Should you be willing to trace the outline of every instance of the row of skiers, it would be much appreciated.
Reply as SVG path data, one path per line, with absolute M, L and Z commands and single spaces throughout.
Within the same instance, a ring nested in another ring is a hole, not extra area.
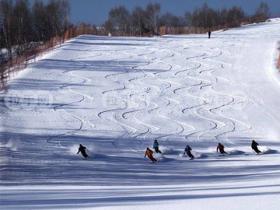
M 86 151 L 86 147 L 81 144 L 80 143 L 77 154 L 81 153 L 81 154 L 84 158 L 88 158 L 88 155 Z M 154 149 L 156 153 L 162 153 L 159 149 L 159 144 L 157 140 L 155 140 L 153 146 Z M 147 147 L 147 152 L 146 150 L 147 155 L 151 160 L 156 161 L 153 157 L 153 151 L 148 148 Z
M 147 147 L 144 158 L 145 157 L 148 157 L 152 162 L 156 162 L 157 160 L 153 155 L 153 150 L 152 150 L 148 147 Z M 195 158 L 193 154 L 192 153 L 192 148 L 188 145 L 187 144 L 184 151 L 184 155 L 187 155 L 192 161 Z M 216 150 L 218 152 L 222 154 L 229 154 L 225 151 L 225 147 L 222 143 L 218 143 Z M 261 152 L 258 147 L 259 144 L 254 140 L 252 140 L 251 147 L 257 154 L 261 153 Z M 159 144 L 157 140 L 155 140 L 153 145 L 153 149 L 154 149 L 156 153 L 162 153 L 159 149 Z
M 157 160 L 153 155 L 153 150 L 148 147 L 147 148 L 145 152 L 145 156 L 143 157 L 148 157 L 152 162 L 156 162 Z M 191 160 L 195 158 L 191 151 L 192 151 L 192 149 L 188 144 L 185 148 L 184 153 L 184 155 L 187 155 L 190 159 Z M 88 158 L 88 154 L 86 152 L 86 147 L 81 144 L 80 145 L 77 154 L 81 153 L 81 154 L 84 158 Z M 257 154 L 261 153 L 261 152 L 258 147 L 259 144 L 254 140 L 252 140 L 251 147 Z M 216 150 L 218 152 L 222 154 L 227 154 L 227 153 L 223 144 L 219 143 L 218 144 Z M 162 153 L 159 148 L 159 144 L 157 140 L 154 140 L 153 147 L 154 151 L 157 153 L 163 154 Z

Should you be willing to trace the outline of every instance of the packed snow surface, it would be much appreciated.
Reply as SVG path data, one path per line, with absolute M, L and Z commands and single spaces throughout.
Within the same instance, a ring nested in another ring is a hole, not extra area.
M 19 75 L 9 83 L 7 91 L 1 91 L 0 169 L 1 181 L 0 201 L 1 209 L 119 209 L 236 209 L 240 210 L 257 209 L 278 210 L 280 203 L 280 117 L 279 113 L 280 101 L 280 86 L 275 66 L 277 43 L 280 39 L 280 19 L 269 22 L 251 25 L 225 31 L 213 32 L 211 40 L 205 35 L 164 36 L 151 38 L 80 36 L 67 42 L 46 54 L 31 64 Z M 164 155 L 154 155 L 160 160 L 154 164 L 144 157 L 144 152 L 157 138 Z M 192 146 L 195 159 L 191 160 L 182 154 L 187 143 Z M 90 157 L 86 160 L 77 154 L 79 144 L 86 146 Z M 256 155 L 250 147 L 252 138 L 259 143 L 262 154 Z M 223 143 L 228 154 L 223 156 L 216 153 L 217 142 Z

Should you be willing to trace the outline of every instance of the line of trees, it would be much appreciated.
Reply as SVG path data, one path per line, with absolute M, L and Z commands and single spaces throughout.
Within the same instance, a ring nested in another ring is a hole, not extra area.
M 108 18 L 104 25 L 105 28 L 108 32 L 119 35 L 138 35 L 140 36 L 150 34 L 155 35 L 159 34 L 159 28 L 163 26 L 166 27 L 197 27 L 206 29 L 235 27 L 239 26 L 243 23 L 258 22 L 264 21 L 270 16 L 269 12 L 269 8 L 267 4 L 262 1 L 254 14 L 250 16 L 245 13 L 241 7 L 234 6 L 228 9 L 212 9 L 205 3 L 199 8 L 195 9 L 192 13 L 186 12 L 184 16 L 177 16 L 170 13 L 160 14 L 161 8 L 159 3 L 151 3 L 146 6 L 146 8 L 139 7 L 135 7 L 131 12 L 123 6 L 120 6 L 113 8 L 109 11 Z
M 44 42 L 49 40 L 55 36 L 60 36 L 64 33 L 67 28 L 69 24 L 69 12 L 70 8 L 67 0 L 50 0 L 46 5 L 40 0 L 36 0 L 31 8 L 28 1 L 29 0 L 19 0 L 15 1 L 11 0 L 0 0 L 0 13 L 3 20 L 3 24 L 0 31 L 0 48 L 8 49 L 9 53 L 9 56 L 12 56 L 12 51 L 15 50 L 15 53 L 19 55 L 27 48 L 35 42 Z
M 13 66 L 13 69 L 19 69 L 24 68 L 26 62 L 30 57 L 35 56 L 39 51 L 55 45 L 57 43 L 50 44 L 50 40 L 55 40 L 54 37 L 63 37 L 63 35 L 69 26 L 69 16 L 70 8 L 67 0 L 49 0 L 46 4 L 41 0 L 35 0 L 32 6 L 30 6 L 28 0 L 0 0 L 0 89 L 3 87 L 6 80 L 10 73 L 9 71 Z M 46 44 L 48 41 L 48 47 Z

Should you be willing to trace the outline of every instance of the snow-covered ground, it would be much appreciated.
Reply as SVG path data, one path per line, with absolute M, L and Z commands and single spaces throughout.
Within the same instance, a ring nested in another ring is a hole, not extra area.
M 52 51 L 32 64 L 10 83 L 7 91 L 1 93 L 0 159 L 1 179 L 0 204 L 2 209 L 162 209 L 236 209 L 240 210 L 257 209 L 278 210 L 280 203 L 280 117 L 279 113 L 280 101 L 280 85 L 275 67 L 277 43 L 280 39 L 280 20 L 275 20 L 268 23 L 257 24 L 221 32 L 215 32 L 210 40 L 205 35 L 167 36 L 156 38 L 129 38 L 81 36 L 66 43 Z M 151 147 L 154 139 L 158 139 L 163 156 L 155 156 L 161 160 L 155 164 L 144 158 L 144 152 L 147 146 Z M 182 155 L 186 143 L 192 146 L 196 159 L 191 161 Z M 88 148 L 90 158 L 85 160 L 76 154 L 80 143 Z M 263 154 L 255 156 L 250 147 L 252 138 L 260 143 Z M 218 142 L 223 143 L 230 155 L 219 156 L 215 151 Z

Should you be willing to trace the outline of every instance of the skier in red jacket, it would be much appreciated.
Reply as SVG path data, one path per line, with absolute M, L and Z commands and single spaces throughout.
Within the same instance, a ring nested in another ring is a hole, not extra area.
M 144 155 L 145 158 L 147 156 L 153 163 L 157 161 L 153 156 L 153 152 L 148 146 L 145 153 L 145 157 Z

